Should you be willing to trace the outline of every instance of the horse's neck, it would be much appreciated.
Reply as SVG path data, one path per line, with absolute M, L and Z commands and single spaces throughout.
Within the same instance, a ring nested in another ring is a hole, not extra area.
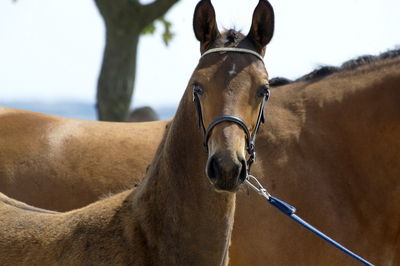
M 372 195 L 364 195 L 366 191 L 374 191 L 379 194 L 384 194 L 388 196 L 400 186 L 398 176 L 400 175 L 399 168 L 392 163 L 400 160 L 400 110 L 399 106 L 400 94 L 398 87 L 400 83 L 400 70 L 399 65 L 384 64 L 380 67 L 369 66 L 364 70 L 356 71 L 346 77 L 346 72 L 343 78 L 339 77 L 326 82 L 328 88 L 319 87 L 319 91 L 330 90 L 323 92 L 329 96 L 325 99 L 319 95 L 308 108 L 311 112 L 307 112 L 310 120 L 315 120 L 323 125 L 320 132 L 326 136 L 325 143 L 331 143 L 329 150 L 338 150 L 344 157 L 336 158 L 352 164 L 348 167 L 354 170 L 353 174 L 350 178 L 351 186 L 359 188 L 353 190 L 362 193 L 358 198 L 376 197 Z M 382 210 L 381 206 L 377 203 L 376 208 Z M 321 83 L 314 86 L 324 86 L 323 81 Z M 400 200 L 398 192 L 396 197 Z M 321 108 L 315 108 L 317 104 Z
M 295 118 L 290 127 L 296 129 L 289 132 L 294 132 L 296 146 L 293 150 L 297 157 L 306 162 L 313 171 L 308 173 L 305 181 L 301 180 L 305 190 L 314 188 L 337 199 L 331 202 L 335 206 L 324 206 L 333 209 L 337 207 L 339 214 L 351 209 L 351 213 L 346 214 L 355 215 L 354 219 L 361 222 L 367 221 L 379 228 L 385 224 L 385 219 L 400 218 L 399 203 L 400 173 L 398 165 L 400 158 L 400 95 L 398 87 L 400 83 L 400 62 L 395 65 L 387 64 L 380 68 L 371 66 L 352 72 L 344 72 L 310 84 L 300 84 L 290 88 L 294 97 L 285 97 L 286 105 Z M 347 202 L 352 205 L 345 208 L 339 205 L 341 201 Z M 391 228 L 394 236 L 399 228 Z M 287 165 L 292 168 L 297 160 L 293 159 L 292 165 Z M 313 180 L 307 184 L 307 180 Z
M 266 125 L 260 133 L 257 145 L 261 152 L 257 164 L 264 162 L 266 177 L 264 181 L 271 193 L 282 197 L 300 209 L 304 217 L 317 217 L 320 227 L 325 228 L 335 225 L 348 234 L 356 234 L 361 239 L 376 239 L 381 243 L 389 243 L 394 244 L 400 233 L 399 221 L 400 217 L 400 178 L 400 169 L 398 165 L 400 158 L 400 92 L 398 86 L 400 82 L 400 62 L 395 66 L 391 67 L 377 73 L 371 69 L 367 71 L 368 67 L 351 73 L 340 73 L 312 83 L 298 82 L 273 90 L 271 101 L 267 108 Z M 387 257 L 392 256 L 389 246 Z M 369 237 L 365 234 L 376 234 Z
M 351 217 L 352 224 L 349 228 L 355 230 L 366 227 L 370 228 L 369 233 L 377 235 L 370 237 L 395 246 L 395 238 L 399 236 L 400 202 L 400 169 L 398 165 L 400 158 L 400 93 L 398 85 L 400 81 L 400 60 L 397 64 L 383 63 L 381 67 L 371 65 L 357 71 L 342 74 L 309 86 L 312 91 L 315 87 L 315 99 L 310 99 L 305 105 L 305 122 L 303 129 L 309 137 L 309 149 L 314 151 L 315 158 L 314 163 L 324 165 L 324 177 L 318 177 L 316 182 L 323 180 L 325 187 L 321 189 L 335 199 L 332 203 L 332 211 L 344 217 Z M 391 251 L 393 246 L 388 246 L 388 257 L 392 257 Z M 347 206 L 343 206 L 340 202 L 346 202 Z M 364 232 L 359 232 L 361 237 Z
M 202 148 L 202 139 L 201 132 L 197 125 L 197 118 L 190 101 L 183 100 L 164 140 L 161 145 L 149 171 L 147 179 L 133 200 L 137 203 L 135 211 L 142 220 L 140 225 L 149 247 L 157 252 L 154 256 L 155 260 L 159 259 L 170 265 L 220 265 L 226 262 L 225 255 L 227 251 L 232 227 L 235 202 L 235 196 L 230 193 L 217 193 L 211 186 L 205 174 L 205 168 L 207 156 Z

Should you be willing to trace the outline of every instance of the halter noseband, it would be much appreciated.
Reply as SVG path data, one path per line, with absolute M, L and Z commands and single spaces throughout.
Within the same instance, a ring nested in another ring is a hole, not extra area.
M 199 126 L 203 131 L 203 146 L 208 154 L 208 141 L 212 131 L 215 126 L 223 122 L 231 122 L 235 123 L 241 127 L 244 131 L 246 135 L 247 151 L 249 155 L 249 159 L 247 161 L 247 167 L 249 171 L 252 164 L 255 160 L 256 156 L 255 151 L 255 141 L 257 133 L 261 123 L 264 123 L 264 107 L 265 103 L 269 98 L 269 87 L 267 83 L 267 90 L 263 94 L 258 116 L 256 124 L 252 134 L 251 134 L 249 129 L 245 122 L 240 118 L 235 116 L 229 115 L 223 115 L 213 120 L 209 125 L 207 129 L 205 128 L 203 118 L 200 101 L 199 95 L 203 94 L 202 93 L 199 84 L 195 83 L 193 89 L 193 100 L 195 104 L 197 112 L 199 122 Z M 201 58 L 211 53 L 216 53 L 233 52 L 246 53 L 254 55 L 263 62 L 263 58 L 256 52 L 248 49 L 228 47 L 223 48 L 216 48 L 208 50 L 202 54 Z

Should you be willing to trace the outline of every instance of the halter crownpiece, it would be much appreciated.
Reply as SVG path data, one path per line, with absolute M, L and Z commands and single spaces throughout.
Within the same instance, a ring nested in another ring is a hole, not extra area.
M 263 57 L 258 53 L 252 50 L 243 48 L 231 47 L 222 47 L 218 48 L 213 48 L 208 50 L 201 55 L 201 58 L 208 54 L 215 53 L 220 52 L 218 53 L 225 52 L 233 52 L 246 53 L 251 54 L 255 56 L 263 62 Z

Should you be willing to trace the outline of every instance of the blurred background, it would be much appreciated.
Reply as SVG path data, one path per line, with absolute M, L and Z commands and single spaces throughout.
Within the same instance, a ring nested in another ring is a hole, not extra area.
M 98 8 L 102 1 L 83 0 L 2 0 L 0 4 L 0 105 L 82 119 L 96 120 L 96 93 L 103 60 L 103 53 L 106 42 L 105 21 Z M 285 0 L 269 0 L 275 9 L 275 35 L 267 50 L 265 61 L 270 77 L 281 76 L 294 79 L 305 74 L 322 65 L 331 65 L 338 66 L 348 59 L 367 54 L 375 55 L 393 48 L 399 48 L 400 40 L 400 0 L 338 0 L 332 1 L 310 0 L 297 1 Z M 136 75 L 132 82 L 134 89 L 130 108 L 149 106 L 153 108 L 161 119 L 172 117 L 193 70 L 199 59 L 199 45 L 194 36 L 192 29 L 192 16 L 197 0 L 175 0 L 171 8 L 165 8 L 162 19 L 155 22 L 151 28 L 146 28 L 138 41 Z M 252 13 L 259 0 L 213 0 L 220 29 L 236 28 L 246 34 L 250 28 Z M 141 0 L 140 5 L 151 5 L 154 1 Z M 124 6 L 138 1 L 119 0 Z M 170 39 L 166 45 L 165 32 Z M 119 73 L 119 69 L 114 69 L 115 73 Z

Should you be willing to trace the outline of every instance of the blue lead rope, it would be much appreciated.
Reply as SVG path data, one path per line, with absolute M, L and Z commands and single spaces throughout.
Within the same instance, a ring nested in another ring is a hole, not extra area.
M 293 220 L 308 230 L 312 232 L 326 241 L 357 260 L 365 265 L 373 266 L 373 264 L 346 248 L 311 225 L 295 214 L 296 208 L 285 202 L 277 198 L 270 195 L 266 190 L 254 176 L 249 175 L 247 178 L 246 183 L 248 186 L 255 190 L 261 195 L 265 197 L 269 203 L 285 214 Z M 250 181 L 253 181 L 257 184 L 255 185 Z
M 311 225 L 295 214 L 296 209 L 292 206 L 281 200 L 275 197 L 271 196 L 270 195 L 268 202 L 275 207 L 302 226 L 315 234 L 331 244 L 344 252 L 349 255 L 366 265 L 372 266 L 374 265 L 353 252 L 346 248 L 342 245 L 332 239 Z

